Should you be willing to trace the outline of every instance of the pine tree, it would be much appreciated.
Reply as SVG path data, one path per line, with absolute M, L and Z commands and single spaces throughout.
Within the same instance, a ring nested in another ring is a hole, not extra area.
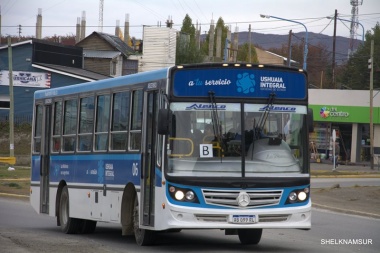
M 369 89 L 370 79 L 370 71 L 368 68 L 368 60 L 370 59 L 371 45 L 371 40 L 374 40 L 374 59 L 373 63 L 374 69 L 374 78 L 373 85 L 374 89 L 380 88 L 380 26 L 378 22 L 373 29 L 372 27 L 372 32 L 368 31 L 365 36 L 365 41 L 363 45 L 358 48 L 356 52 L 352 55 L 337 78 L 339 82 L 353 89 L 365 90 Z
M 179 34 L 177 39 L 176 56 L 176 65 L 194 63 L 199 63 L 203 62 L 204 57 L 200 50 L 197 46 L 195 38 L 196 29 L 192 23 L 192 20 L 187 13 L 182 24 L 181 30 Z

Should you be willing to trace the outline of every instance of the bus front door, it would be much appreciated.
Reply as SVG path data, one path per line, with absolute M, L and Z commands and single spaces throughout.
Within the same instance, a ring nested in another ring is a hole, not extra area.
M 146 92 L 144 97 L 144 101 L 147 101 L 144 106 L 144 112 L 145 117 L 144 122 L 144 128 L 143 132 L 145 137 L 143 149 L 144 153 L 142 171 L 143 169 L 142 177 L 143 175 L 141 191 L 142 189 L 142 205 L 141 205 L 143 217 L 142 218 L 142 224 L 145 226 L 154 226 L 155 184 L 156 152 L 155 154 L 157 136 L 156 121 L 158 110 L 158 94 L 157 90 L 152 92 Z
M 50 139 L 51 133 L 50 135 L 51 127 L 51 104 L 45 104 L 43 111 L 43 123 L 41 137 L 41 152 L 40 185 L 41 189 L 40 194 L 40 212 L 49 214 L 49 176 L 50 154 Z

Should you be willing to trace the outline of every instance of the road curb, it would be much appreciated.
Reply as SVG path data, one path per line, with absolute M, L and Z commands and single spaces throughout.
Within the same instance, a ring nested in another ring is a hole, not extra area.
M 380 174 L 378 175 L 379 174 L 362 175 L 320 175 L 316 174 L 318 175 L 311 175 L 311 178 L 380 178 Z
M 353 210 L 343 209 L 335 207 L 319 204 L 313 202 L 312 204 L 312 208 L 313 207 L 321 209 L 326 209 L 331 211 L 343 213 L 355 215 L 369 217 L 373 218 L 380 219 L 380 214 L 377 214 L 364 212 Z
M 29 196 L 27 195 L 11 194 L 5 193 L 0 193 L 0 196 L 16 197 L 23 198 L 29 198 Z

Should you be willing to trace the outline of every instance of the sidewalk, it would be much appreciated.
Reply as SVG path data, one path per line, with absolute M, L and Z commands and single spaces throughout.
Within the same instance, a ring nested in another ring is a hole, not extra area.
M 374 164 L 373 168 L 372 170 L 369 162 L 357 163 L 354 164 L 350 163 L 346 164 L 342 163 L 339 163 L 337 168 L 336 169 L 334 173 L 333 170 L 333 165 L 332 161 L 328 160 L 322 160 L 318 163 L 313 160 L 310 161 L 310 166 L 311 174 L 318 175 L 320 175 L 325 173 L 329 173 L 330 175 L 334 175 L 339 176 L 339 174 L 346 175 L 358 175 L 356 176 L 365 175 L 372 175 L 376 177 L 380 177 L 380 169 L 377 164 Z
M 317 188 L 311 189 L 312 195 L 312 204 L 314 208 L 325 209 L 340 213 L 344 213 L 380 219 L 380 191 L 378 186 L 368 187 L 364 186 L 342 187 L 337 183 L 337 187 Z M 380 171 L 376 163 L 373 168 L 372 170 L 369 162 L 365 163 L 347 164 L 339 164 L 335 171 L 333 171 L 333 163 L 329 160 L 322 160 L 319 164 L 311 159 L 310 164 L 311 175 L 312 179 L 321 178 L 363 178 L 375 180 L 380 180 Z

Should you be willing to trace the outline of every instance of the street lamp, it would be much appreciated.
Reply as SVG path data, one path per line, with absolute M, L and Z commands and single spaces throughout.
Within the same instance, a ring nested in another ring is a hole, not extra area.
M 347 19 L 343 19 L 338 17 L 336 18 L 342 21 L 351 22 L 353 22 L 359 24 L 362 28 L 363 32 L 362 33 L 362 42 L 364 42 L 364 27 L 360 22 L 348 20 Z M 328 17 L 330 16 L 326 17 L 328 19 L 333 19 L 333 17 Z
M 307 66 L 307 62 L 308 46 L 308 32 L 307 28 L 303 23 L 296 21 L 283 18 L 273 16 L 269 15 L 260 14 L 260 17 L 263 18 L 272 18 L 286 21 L 296 23 L 301 25 L 305 28 L 306 32 L 305 38 L 304 55 L 303 65 L 303 69 L 306 70 Z

